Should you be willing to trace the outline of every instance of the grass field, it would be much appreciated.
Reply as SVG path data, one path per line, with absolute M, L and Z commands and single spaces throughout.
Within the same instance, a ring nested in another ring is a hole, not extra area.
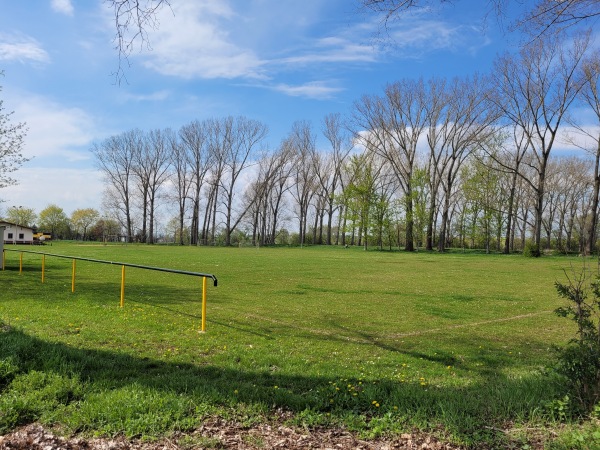
M 219 287 L 208 286 L 207 333 L 200 333 L 201 282 L 198 278 L 127 268 L 124 309 L 119 307 L 121 267 L 77 261 L 76 292 L 71 294 L 71 260 L 46 257 L 45 283 L 41 284 L 41 256 L 23 254 L 23 273 L 19 275 L 19 252 L 6 252 L 6 270 L 0 274 L 0 433 L 35 420 L 70 433 L 156 437 L 177 430 L 191 430 L 209 416 L 219 416 L 249 424 L 282 418 L 297 426 L 343 426 L 368 438 L 419 429 L 465 445 L 526 445 L 528 439 L 554 434 L 557 448 L 583 436 L 588 443 L 598 433 L 593 422 L 558 426 L 559 413 L 546 405 L 560 395 L 554 379 L 545 372 L 553 357 L 552 344 L 564 344 L 574 331 L 569 323 L 551 312 L 562 303 L 554 289 L 554 281 L 564 279 L 563 268 L 581 267 L 581 259 L 561 257 L 530 259 L 519 256 L 468 254 L 395 253 L 321 247 L 295 248 L 205 248 L 55 243 L 38 251 L 216 274 Z

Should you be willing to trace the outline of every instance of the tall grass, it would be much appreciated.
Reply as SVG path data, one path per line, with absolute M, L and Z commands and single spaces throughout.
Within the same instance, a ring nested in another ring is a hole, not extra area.
M 77 262 L 76 293 L 71 293 L 71 261 L 47 256 L 45 282 L 41 283 L 41 257 L 25 253 L 23 274 L 19 274 L 18 253 L 7 252 L 6 270 L 0 274 L 0 432 L 34 420 L 72 432 L 155 437 L 176 430 L 191 430 L 209 416 L 217 415 L 248 423 L 266 421 L 282 410 L 290 423 L 303 426 L 344 426 L 369 438 L 418 428 L 467 445 L 503 443 L 507 436 L 498 429 L 548 426 L 553 420 L 545 405 L 558 396 L 559 385 L 543 372 L 553 357 L 551 345 L 564 343 L 570 335 L 569 325 L 551 313 L 560 303 L 552 286 L 572 260 L 564 257 L 534 259 L 500 255 L 367 252 L 356 249 L 313 247 L 295 249 L 76 245 L 65 243 L 42 248 L 53 253 L 211 273 L 219 277 L 219 288 L 209 287 L 207 333 L 199 333 L 201 285 L 197 278 L 132 269 L 126 272 L 125 308 L 119 308 L 120 267 Z

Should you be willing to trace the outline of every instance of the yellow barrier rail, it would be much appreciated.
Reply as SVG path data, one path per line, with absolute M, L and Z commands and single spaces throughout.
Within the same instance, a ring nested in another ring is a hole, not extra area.
M 19 274 L 22 274 L 23 268 L 23 253 L 42 255 L 42 269 L 41 273 L 42 283 L 45 283 L 45 260 L 46 256 L 68 259 L 72 259 L 72 276 L 71 291 L 75 293 L 76 269 L 76 261 L 78 260 L 90 262 L 117 265 L 121 266 L 121 290 L 120 307 L 124 307 L 125 283 L 125 268 L 127 267 L 171 273 L 201 277 L 202 279 L 202 300 L 201 331 L 204 332 L 206 327 L 207 278 L 212 279 L 214 287 L 217 287 L 218 283 L 216 276 L 211 274 L 187 271 L 142 265 L 120 262 L 101 260 L 96 259 L 55 254 L 4 248 L 2 256 L 2 270 L 4 270 L 6 259 L 5 255 L 7 251 L 20 252 L 19 261 Z

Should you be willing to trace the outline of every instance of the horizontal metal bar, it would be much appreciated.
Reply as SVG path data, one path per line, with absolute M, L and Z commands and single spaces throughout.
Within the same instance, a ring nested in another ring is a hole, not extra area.
M 217 287 L 218 282 L 215 275 L 211 274 L 164 268 L 134 264 L 121 262 L 101 260 L 96 259 L 54 254 L 30 251 L 28 250 L 12 249 L 4 248 L 4 251 L 9 251 L 42 255 L 58 257 L 59 258 L 71 259 L 107 264 L 124 266 L 129 267 L 151 270 L 172 273 L 210 278 L 213 280 L 214 287 Z

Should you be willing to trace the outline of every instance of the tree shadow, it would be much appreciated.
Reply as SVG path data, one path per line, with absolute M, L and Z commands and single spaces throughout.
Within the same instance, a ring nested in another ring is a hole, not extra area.
M 406 381 L 387 379 L 377 380 L 367 387 L 360 378 L 345 378 L 333 375 L 311 375 L 299 368 L 255 368 L 250 357 L 232 358 L 224 364 L 213 365 L 210 358 L 200 352 L 193 363 L 137 356 L 125 350 L 87 349 L 42 339 L 0 323 L 0 360 L 12 360 L 18 369 L 3 380 L 0 372 L 0 399 L 16 375 L 37 372 L 58 374 L 63 377 L 80 379 L 86 386 L 82 393 L 68 393 L 61 401 L 62 406 L 82 410 L 101 393 L 141 388 L 143 396 L 175 396 L 188 398 L 188 409 L 181 414 L 193 415 L 200 411 L 216 411 L 220 409 L 273 411 L 280 408 L 290 412 L 300 424 L 307 410 L 346 423 L 352 417 L 368 429 L 375 430 L 387 419 L 409 429 L 419 422 L 425 428 L 447 430 L 466 442 L 484 442 L 495 439 L 493 428 L 501 428 L 503 423 L 525 418 L 532 411 L 553 398 L 554 390 L 541 374 L 517 378 L 504 374 L 518 363 L 513 359 L 482 356 L 465 364 L 457 356 L 442 350 L 431 354 L 362 330 L 349 330 L 333 320 L 326 325 L 333 333 L 322 334 L 287 323 L 254 323 L 234 318 L 225 322 L 211 317 L 209 322 L 252 336 L 274 341 L 278 330 L 316 346 L 322 341 L 332 342 L 342 347 L 349 344 L 374 347 L 396 354 L 424 360 L 443 366 L 454 366 L 474 372 L 473 383 L 466 385 L 424 385 L 414 379 Z M 126 302 L 158 308 L 167 313 L 200 320 L 200 316 L 183 309 L 188 302 L 183 299 L 186 291 L 175 286 L 160 287 L 154 296 L 133 295 L 133 291 L 141 284 L 131 283 Z M 118 295 L 118 287 L 112 282 L 85 281 L 86 301 L 105 304 L 107 293 Z M 12 276 L 2 281 L 8 289 L 30 290 L 33 297 L 39 288 Z M 492 341 L 483 342 L 474 337 L 462 340 L 459 345 L 477 348 L 480 344 L 501 352 Z M 89 430 L 101 429 L 101 419 L 89 415 Z M 15 425 L 36 419 L 35 415 L 24 413 L 16 418 Z M 117 406 L 108 404 L 98 407 L 98 415 L 105 409 Z M 61 285 L 69 280 L 67 276 L 52 282 Z M 224 302 L 222 297 L 211 302 Z
M 141 386 L 144 391 L 188 397 L 193 404 L 233 409 L 253 405 L 263 410 L 282 408 L 298 416 L 308 411 L 340 417 L 361 416 L 368 430 L 370 420 L 374 426 L 388 414 L 397 414 L 395 420 L 414 426 L 415 417 L 434 429 L 440 426 L 453 433 L 465 442 L 477 442 L 498 438 L 490 435 L 493 426 L 484 430 L 483 426 L 494 425 L 513 419 L 524 410 L 532 410 L 552 394 L 541 377 L 509 379 L 502 374 L 501 367 L 481 369 L 481 374 L 493 375 L 493 382 L 479 381 L 467 386 L 422 386 L 415 380 L 407 382 L 381 380 L 359 389 L 364 380 L 324 376 L 285 373 L 278 370 L 256 370 L 245 360 L 238 359 L 225 366 L 215 366 L 201 361 L 196 364 L 168 361 L 136 356 L 123 352 L 106 350 L 77 348 L 63 343 L 45 341 L 3 324 L 0 328 L 0 360 L 12 360 L 20 370 L 16 373 L 45 372 L 80 379 L 89 387 L 80 396 L 66 395 L 64 405 L 76 399 L 79 406 L 84 405 L 91 393 L 107 392 Z M 433 357 L 384 344 L 383 348 L 443 364 L 450 362 L 445 355 Z M 26 414 L 14 423 L 19 424 L 36 418 Z M 9 386 L 9 380 L 2 381 L 0 376 L 0 398 L 3 389 Z M 98 425 L 88 418 L 91 431 Z M 332 338 L 324 336 L 311 336 L 315 340 Z M 366 345 L 382 345 L 376 341 Z M 340 345 L 348 343 L 340 339 Z M 377 401 L 377 410 L 372 404 Z

